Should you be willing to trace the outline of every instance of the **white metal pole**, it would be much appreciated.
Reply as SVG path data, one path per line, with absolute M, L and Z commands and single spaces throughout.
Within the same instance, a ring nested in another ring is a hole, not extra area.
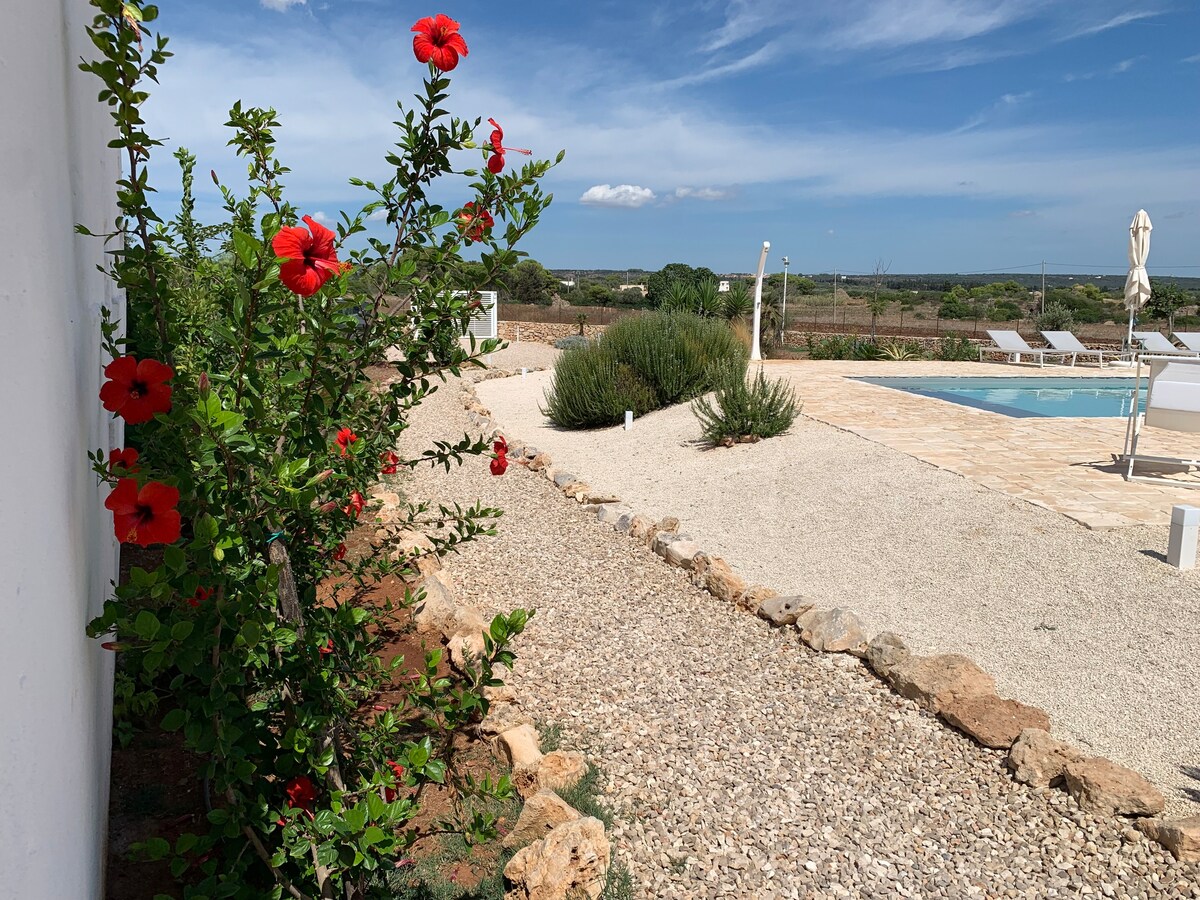
M 836 331 L 836 306 L 837 296 L 836 298 L 838 275 L 835 268 L 833 276 L 833 324 L 830 331 Z
M 1041 298 L 1041 308 L 1040 313 L 1045 314 L 1046 294 L 1045 269 L 1045 262 L 1043 259 L 1041 266 L 1041 283 L 1042 287 Z
M 786 305 L 789 257 L 783 256 L 784 274 L 784 278 L 782 300 L 782 307 L 780 340 L 781 346 L 785 343 L 786 321 Z
M 761 360 L 760 332 L 763 274 L 770 245 L 769 241 L 764 241 L 762 247 L 756 278 L 754 305 L 752 345 L 750 360 L 755 361 Z

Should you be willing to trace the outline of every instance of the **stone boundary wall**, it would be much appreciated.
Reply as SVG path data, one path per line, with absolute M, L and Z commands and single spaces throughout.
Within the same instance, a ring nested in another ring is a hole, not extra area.
M 975 336 L 969 334 L 948 332 L 938 336 L 920 336 L 892 335 L 882 330 L 877 335 L 878 343 L 885 344 L 890 342 L 919 344 L 924 350 L 936 350 L 944 337 L 964 338 L 973 346 L 993 346 L 993 342 L 985 335 Z M 788 330 L 786 334 L 787 343 L 793 346 L 804 346 L 806 337 L 810 335 L 818 339 L 826 339 L 834 337 L 869 339 L 869 335 L 822 331 Z M 1122 344 L 1121 340 L 1087 338 L 1082 340 L 1085 345 L 1095 349 L 1118 351 Z M 1048 348 L 1047 342 L 1038 338 L 1024 336 L 1029 346 Z M 1001 326 L 1006 323 L 996 323 Z
M 514 342 L 537 342 L 552 345 L 561 338 L 579 334 L 579 325 L 571 323 L 544 323 L 501 321 L 498 325 L 498 335 L 501 339 Z M 948 334 L 937 337 L 894 336 L 881 331 L 876 339 L 881 343 L 915 343 L 927 351 L 936 351 L 944 337 L 962 337 L 975 346 L 986 346 L 992 343 L 986 336 L 978 337 L 962 334 Z M 835 337 L 868 339 L 865 335 L 849 334 L 838 332 L 790 330 L 786 333 L 786 344 L 803 347 L 807 336 L 811 335 L 819 340 Z M 1119 340 L 1087 340 L 1087 345 L 1094 348 L 1117 351 L 1122 346 Z M 604 332 L 606 325 L 584 325 L 585 336 L 595 338 Z M 1044 341 L 1029 339 L 1030 346 L 1043 347 L 1047 346 Z
M 602 821 L 573 809 L 558 794 L 587 775 L 588 761 L 579 751 L 556 750 L 543 754 L 533 720 L 524 712 L 511 686 L 484 687 L 484 696 L 489 705 L 481 722 L 476 727 L 476 736 L 489 742 L 510 767 L 512 784 L 524 804 L 513 828 L 501 841 L 502 848 L 517 851 L 503 870 L 510 887 L 505 900 L 539 900 L 548 896 L 597 898 L 603 891 L 611 864 L 611 848 Z M 461 601 L 451 575 L 444 569 L 431 541 L 423 533 L 407 527 L 401 496 L 384 485 L 377 485 L 370 494 L 378 505 L 376 545 L 386 547 L 393 562 L 408 561 L 415 573 L 406 583 L 416 599 L 412 620 L 418 634 L 445 646 L 451 666 L 464 675 L 485 652 L 483 636 L 490 626 L 479 609 Z
M 893 690 L 985 747 L 1007 751 L 1005 766 L 1016 781 L 1034 788 L 1062 787 L 1085 811 L 1131 819 L 1136 828 L 1168 849 L 1180 861 L 1200 861 L 1200 815 L 1172 821 L 1159 818 L 1165 807 L 1165 796 L 1142 775 L 1102 757 L 1093 757 L 1050 735 L 1051 720 L 1045 711 L 996 694 L 995 679 L 964 654 L 917 655 L 910 652 L 902 638 L 888 631 L 871 636 L 850 608 L 820 609 L 802 596 L 782 596 L 768 586 L 748 583 L 723 559 L 704 551 L 672 516 L 656 521 L 622 505 L 619 497 L 593 488 L 572 473 L 553 467 L 551 456 L 506 434 L 510 459 L 552 481 L 565 497 L 585 506 L 598 521 L 650 548 L 668 564 L 684 570 L 692 582 L 718 599 L 780 627 L 794 628 L 803 642 L 814 652 L 852 654 Z M 465 380 L 462 398 L 470 423 L 489 439 L 503 432 L 477 397 L 473 383 Z M 492 370 L 479 380 L 512 376 L 511 372 Z
M 500 321 L 498 325 L 498 336 L 502 339 L 514 342 L 537 342 L 552 345 L 561 338 L 579 334 L 579 325 L 572 323 L 542 323 L 507 321 Z M 584 325 L 584 336 L 594 338 L 604 332 L 606 326 Z

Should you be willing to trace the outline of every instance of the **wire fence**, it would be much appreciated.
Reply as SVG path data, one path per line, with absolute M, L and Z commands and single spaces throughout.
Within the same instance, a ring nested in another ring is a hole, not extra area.
M 974 319 L 941 319 L 936 314 L 937 305 L 927 305 L 917 310 L 906 310 L 895 304 L 877 318 L 875 328 L 877 335 L 889 337 L 936 337 L 947 334 L 983 337 L 988 329 L 1016 330 L 1030 337 L 1038 337 L 1035 320 L 1031 318 L 1003 321 L 991 321 L 985 317 Z M 788 303 L 786 330 L 799 333 L 835 333 L 867 335 L 871 333 L 871 312 L 860 303 L 839 301 L 835 306 L 829 298 L 806 296 L 800 304 Z M 500 321 L 577 325 L 582 315 L 589 326 L 606 326 L 624 317 L 644 314 L 647 310 L 612 307 L 580 306 L 542 306 L 523 304 L 500 304 Z M 1121 341 L 1128 326 L 1122 323 L 1084 323 L 1073 328 L 1077 336 L 1095 341 Z

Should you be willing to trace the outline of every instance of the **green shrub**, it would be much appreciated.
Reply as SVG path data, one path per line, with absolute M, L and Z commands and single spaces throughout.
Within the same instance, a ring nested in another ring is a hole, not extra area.
M 745 370 L 748 353 L 725 322 L 688 313 L 660 312 L 621 320 L 610 327 L 594 345 L 564 352 L 556 364 L 554 380 L 547 393 L 543 413 L 559 427 L 574 428 L 600 427 L 621 422 L 627 409 L 639 414 L 689 400 L 712 389 L 716 383 L 714 373 L 721 366 Z
M 837 335 L 822 339 L 816 338 L 812 335 L 806 335 L 806 345 L 810 358 L 820 360 L 876 360 L 882 358 L 882 350 L 878 344 L 865 338 Z
M 947 335 L 941 339 L 936 355 L 937 359 L 945 361 L 970 361 L 977 360 L 979 354 L 977 346 L 964 336 L 953 336 Z
M 906 341 L 895 340 L 880 346 L 880 358 L 895 361 L 905 361 L 925 358 L 925 351 L 919 341 L 912 340 Z
M 629 366 L 619 363 L 612 353 L 598 344 L 590 344 L 584 347 L 565 351 L 556 363 L 553 383 L 547 393 L 543 414 L 560 427 L 579 429 L 607 426 L 622 421 L 626 410 L 632 410 L 637 416 L 656 408 L 654 395 Z
M 554 346 L 558 349 L 562 350 L 577 349 L 588 346 L 592 343 L 589 339 L 581 335 L 569 335 L 555 341 Z
M 1056 302 L 1052 302 L 1047 304 L 1043 313 L 1036 318 L 1036 325 L 1039 331 L 1072 331 L 1076 325 L 1076 319 L 1071 309 L 1064 305 Z
M 761 366 L 752 380 L 748 381 L 743 370 L 722 367 L 719 386 L 711 398 L 705 397 L 696 400 L 691 409 L 700 422 L 703 438 L 712 444 L 729 443 L 743 437 L 766 438 L 784 433 L 791 427 L 799 408 L 794 391 L 784 378 L 767 381 Z

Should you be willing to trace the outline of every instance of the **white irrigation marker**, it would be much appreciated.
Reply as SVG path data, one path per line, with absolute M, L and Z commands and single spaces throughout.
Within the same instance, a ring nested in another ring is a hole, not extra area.
M 1198 535 L 1200 535 L 1200 508 L 1188 505 L 1174 505 L 1172 511 L 1167 559 L 1170 565 L 1182 570 L 1193 569 L 1196 564 Z

